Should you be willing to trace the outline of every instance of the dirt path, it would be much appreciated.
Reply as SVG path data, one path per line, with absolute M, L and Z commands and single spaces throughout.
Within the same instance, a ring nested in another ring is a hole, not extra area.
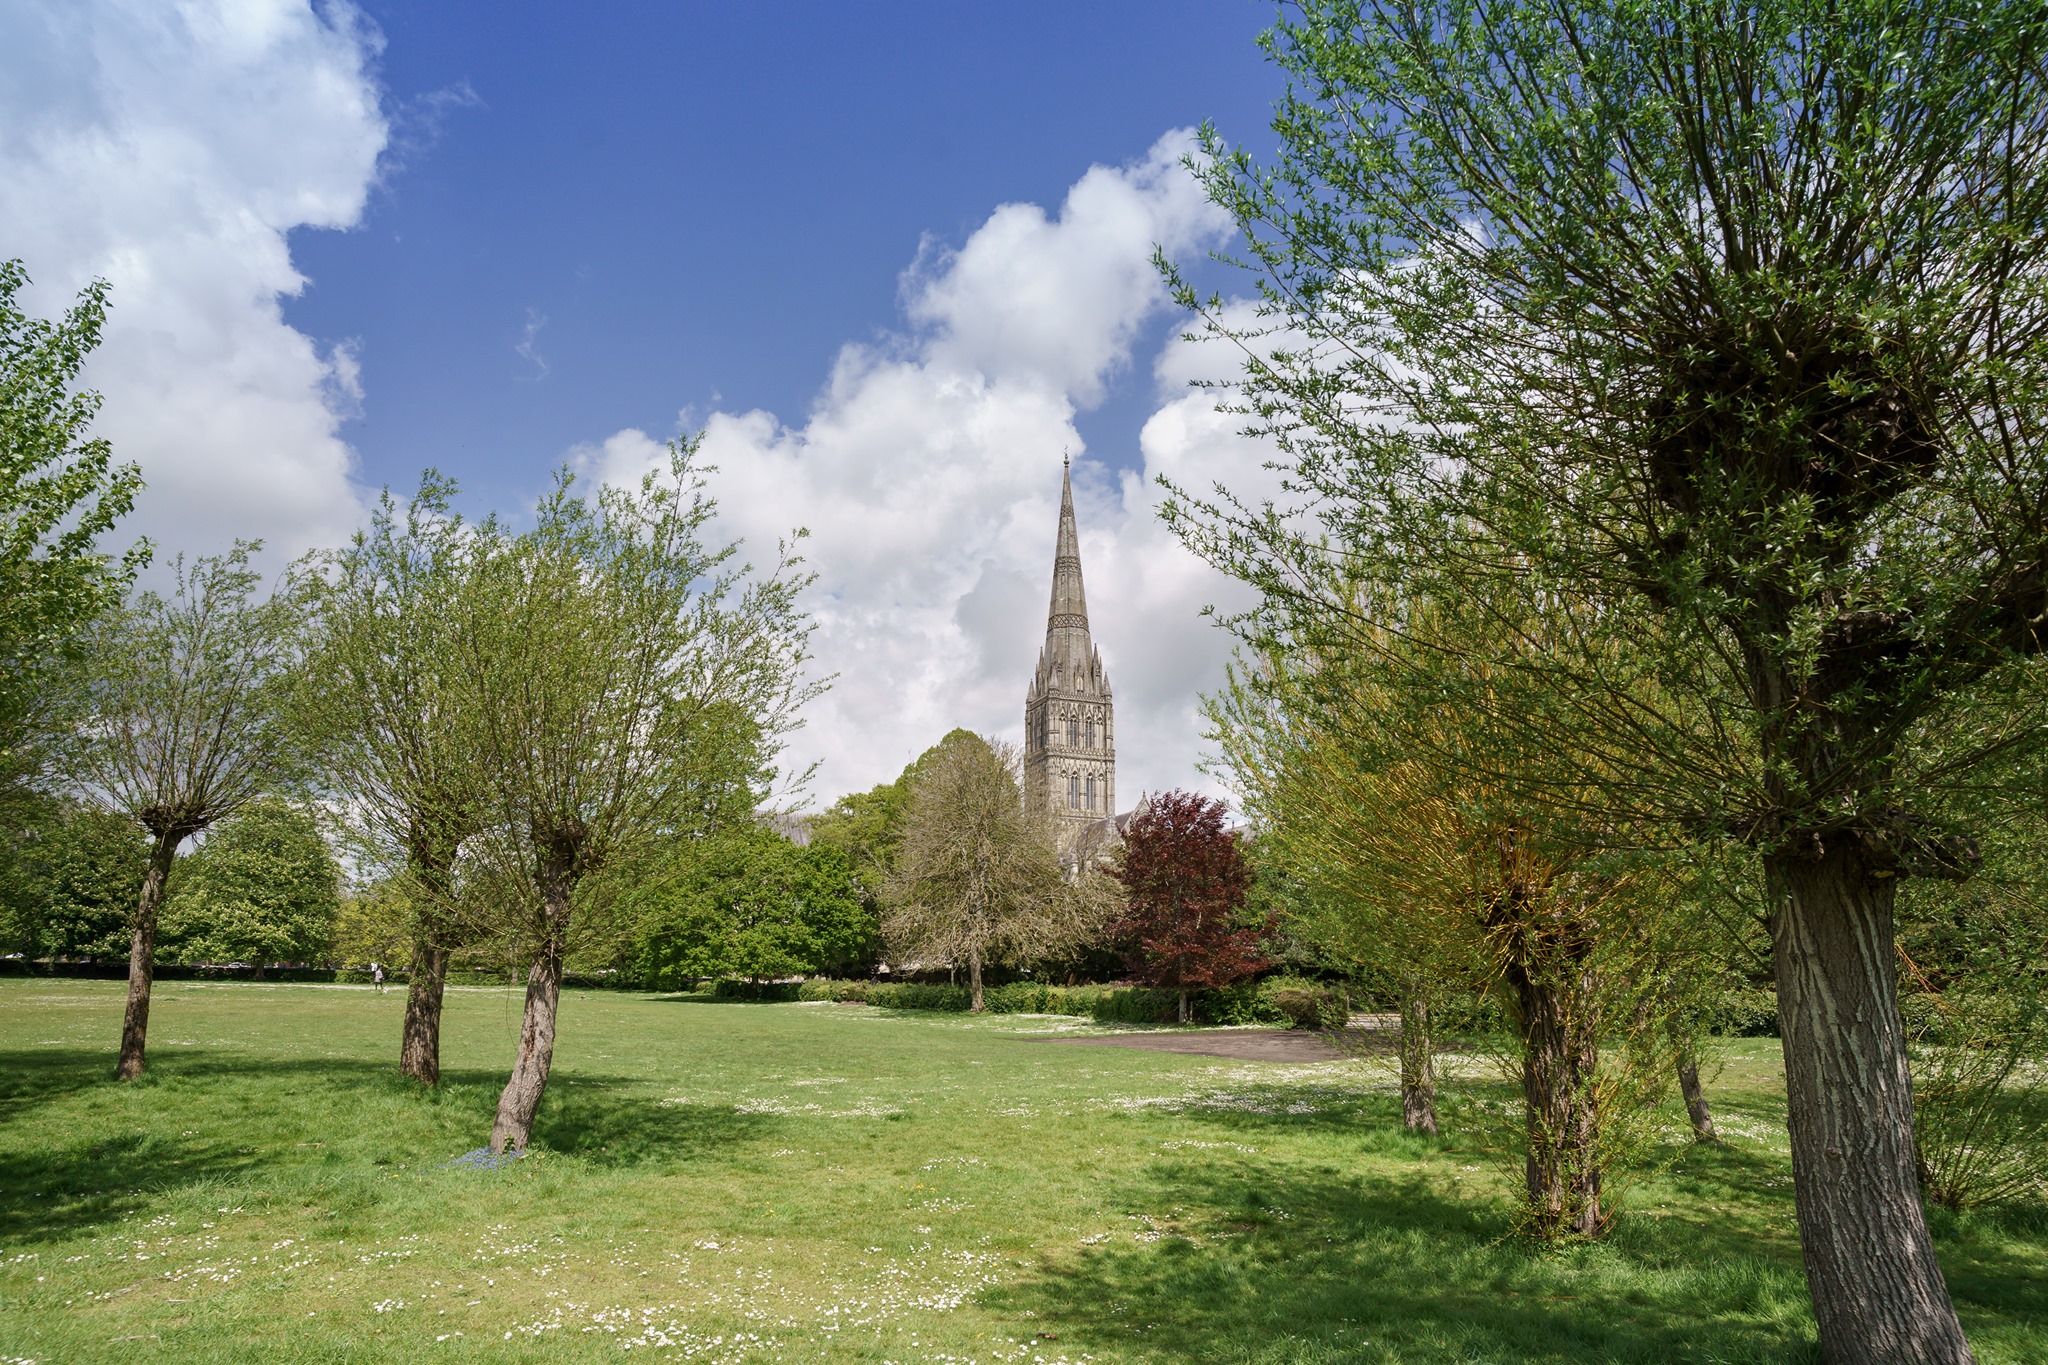
M 1390 1049 L 1394 1041 L 1393 1035 L 1379 1030 L 1347 1029 L 1342 1046 L 1326 1034 L 1286 1029 L 1232 1029 L 1133 1032 L 1098 1037 L 1037 1039 L 1059 1045 L 1119 1047 L 1255 1061 L 1295 1063 L 1332 1061 Z

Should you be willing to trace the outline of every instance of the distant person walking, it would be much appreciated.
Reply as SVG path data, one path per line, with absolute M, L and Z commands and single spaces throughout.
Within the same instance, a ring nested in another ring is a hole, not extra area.
M 369 964 L 375 986 L 378 994 L 384 993 L 385 974 L 381 965 L 374 961 Z

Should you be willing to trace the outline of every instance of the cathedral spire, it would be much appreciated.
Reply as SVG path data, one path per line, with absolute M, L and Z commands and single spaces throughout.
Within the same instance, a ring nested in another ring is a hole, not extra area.
M 1080 630 L 1085 644 L 1088 625 L 1086 601 L 1080 558 L 1069 465 L 1063 458 L 1062 498 L 1059 519 L 1048 625 L 1049 643 L 1060 630 Z
M 1107 672 L 1091 640 L 1072 491 L 1070 462 L 1063 460 L 1062 489 L 1045 644 L 1027 691 L 1025 713 L 1025 787 L 1028 801 L 1054 815 L 1068 840 L 1115 814 L 1115 762 L 1113 701 Z

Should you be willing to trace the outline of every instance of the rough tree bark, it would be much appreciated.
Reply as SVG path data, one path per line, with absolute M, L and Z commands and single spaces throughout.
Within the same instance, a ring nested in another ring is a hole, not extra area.
M 144 1071 L 147 1032 L 153 982 L 153 959 L 158 910 L 179 842 L 186 836 L 184 831 L 175 829 L 158 833 L 153 844 L 143 886 L 139 894 L 131 944 L 127 997 L 116 1078 L 126 1080 L 138 1079 Z
M 1965 1365 L 1972 1360 L 1932 1247 L 1914 1164 L 1911 1085 L 1896 994 L 1892 869 L 1870 865 L 1852 836 L 1844 835 L 1766 858 L 1775 911 L 1770 923 L 1788 1093 L 1788 1114 L 1802 1248 L 1824 1358 L 1833 1365 Z
M 446 975 L 450 954 L 429 931 L 416 936 L 401 1043 L 401 1071 L 404 1076 L 430 1086 L 439 1084 L 439 1036 Z
M 571 914 L 577 850 L 573 843 L 562 840 L 541 871 L 543 929 L 527 986 L 520 1041 L 511 1076 L 501 1095 L 490 1143 L 493 1152 L 502 1153 L 508 1146 L 523 1152 L 530 1139 L 532 1126 L 545 1092 L 551 1066 L 566 939 Z
M 1696 1052 L 1690 1041 L 1680 1040 L 1676 1071 L 1681 1092 L 1696 1140 L 1704 1143 L 1718 1144 L 1719 1139 L 1700 1079 Z
M 1428 999 L 1418 984 L 1410 982 L 1403 992 L 1400 1003 L 1399 1053 L 1401 1094 L 1404 1128 L 1434 1136 L 1439 1132 L 1435 1108 L 1434 1045 Z
M 1509 826 L 1497 834 L 1502 879 L 1486 915 L 1506 983 L 1514 991 L 1522 1042 L 1527 1144 L 1525 1175 L 1528 1213 L 1538 1236 L 1598 1236 L 1604 1229 L 1598 1114 L 1593 1091 L 1599 1064 L 1599 1020 L 1594 1016 L 1593 927 L 1580 921 L 1542 876 L 1532 875 L 1521 832 Z
M 1548 974 L 1519 967 L 1510 970 L 1522 1014 L 1528 1149 L 1525 1166 L 1529 1208 L 1545 1231 L 1596 1237 L 1605 1227 L 1598 1143 L 1598 1118 L 1591 1091 L 1598 1065 L 1598 1036 L 1577 1005 L 1585 994 Z M 1567 970 L 1576 973 L 1584 969 L 1573 963 Z
M 493 1152 L 502 1153 L 507 1147 L 524 1152 L 530 1139 L 532 1126 L 545 1092 L 551 1064 L 564 959 L 560 942 L 552 938 L 542 946 L 529 973 L 520 1040 L 512 1074 L 501 1095 L 490 1143 Z
M 1189 1024 L 1191 1020 L 1190 993 L 1187 989 L 1183 988 L 1177 992 L 1177 1023 L 1184 1025 Z
M 435 838 L 420 822 L 415 824 L 411 840 L 413 869 L 430 906 L 419 916 L 401 1042 L 401 1073 L 430 1087 L 438 1084 L 440 1027 L 450 950 L 448 927 L 437 903 L 445 904 L 450 895 L 456 849 L 452 844 Z
M 970 1001 L 970 1012 L 979 1013 L 985 1010 L 985 1002 L 981 953 L 978 947 L 970 948 L 968 956 Z

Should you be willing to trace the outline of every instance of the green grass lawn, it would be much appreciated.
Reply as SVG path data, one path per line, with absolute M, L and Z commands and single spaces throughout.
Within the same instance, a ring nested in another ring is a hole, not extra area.
M 1630 1191 L 1628 1216 L 1605 1244 L 1546 1254 L 1515 1242 L 1503 1167 L 1477 1148 L 1405 1137 L 1385 1061 L 1280 1066 L 1050 1042 L 1100 1030 L 1070 1020 L 893 1013 L 855 1006 L 722 1004 L 691 997 L 567 993 L 553 1079 L 529 1159 L 498 1171 L 446 1165 L 483 1142 L 519 1022 L 515 992 L 451 991 L 442 1091 L 426 1094 L 394 1076 L 402 994 L 344 987 L 160 984 L 146 1081 L 112 1082 L 120 983 L 0 982 L 0 1361 L 494 1361 L 648 1356 L 693 1361 L 1651 1362 L 1808 1360 L 1812 1328 L 1796 1251 L 1775 1042 L 1733 1043 L 1714 1094 L 1728 1147 L 1688 1149 Z M 1937 1220 L 1943 1261 L 1981 1361 L 2048 1361 L 2048 1215 L 2036 1209 Z

